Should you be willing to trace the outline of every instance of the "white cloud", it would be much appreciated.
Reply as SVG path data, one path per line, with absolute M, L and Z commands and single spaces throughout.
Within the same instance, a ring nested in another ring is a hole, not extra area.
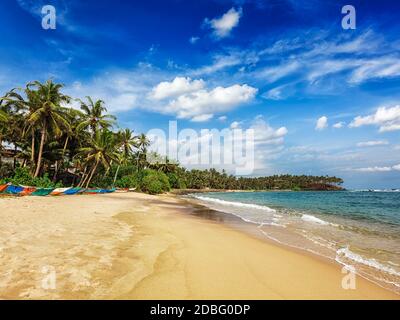
M 213 114 L 202 114 L 200 115 L 195 116 L 190 120 L 193 122 L 204 122 L 210 120 L 212 117 L 213 119 Z
M 290 62 L 284 64 L 273 67 L 268 67 L 262 70 L 257 71 L 255 75 L 259 78 L 262 78 L 269 82 L 274 82 L 284 77 L 293 73 L 298 70 L 301 66 L 301 64 L 297 61 L 288 61 Z
M 288 132 L 287 128 L 283 126 L 279 128 L 274 128 L 267 123 L 261 115 L 255 117 L 247 128 L 253 130 L 254 134 L 254 144 L 255 170 L 261 170 L 266 168 L 270 166 L 270 160 L 275 159 L 281 154 L 284 149 L 285 138 Z M 232 130 L 237 129 L 245 129 L 243 123 L 235 121 L 236 122 L 231 123 L 230 127 Z
M 253 129 L 255 134 L 255 141 L 256 145 L 264 144 L 268 144 L 275 145 L 283 144 L 285 135 L 286 136 L 288 132 L 287 127 L 281 127 L 277 129 L 273 129 L 261 116 L 257 116 L 250 127 L 250 129 Z
M 378 78 L 388 78 L 395 77 L 400 75 L 400 59 L 396 57 L 383 57 L 374 59 L 364 60 L 361 65 L 356 68 L 352 73 L 349 79 L 349 83 L 360 83 L 365 81 L 369 79 Z
M 235 8 L 231 8 L 231 9 L 221 16 L 221 17 L 210 20 L 206 18 L 205 20 L 205 24 L 210 26 L 213 30 L 213 35 L 218 39 L 220 39 L 228 36 L 233 28 L 237 26 L 242 15 L 242 9 L 240 8 L 236 10 Z
M 338 90 L 344 91 L 343 81 L 352 86 L 357 85 L 372 79 L 394 78 L 400 76 L 400 60 L 397 43 L 386 41 L 382 36 L 368 30 L 356 37 L 342 34 L 334 37 L 330 31 L 323 31 L 316 33 L 311 31 L 305 32 L 302 37 L 294 37 L 290 39 L 281 39 L 264 49 L 258 51 L 249 49 L 246 53 L 252 52 L 262 64 L 249 73 L 251 77 L 269 82 L 273 82 L 287 78 L 297 89 L 282 95 L 282 90 L 275 88 L 264 94 L 266 98 L 278 100 L 287 98 L 300 90 L 305 90 L 309 93 L 316 94 L 338 94 Z
M 246 84 L 235 84 L 227 87 L 219 86 L 208 88 L 206 82 L 201 79 L 192 79 L 188 77 L 176 77 L 169 81 L 160 81 L 160 79 L 171 78 L 171 74 L 146 64 L 141 64 L 132 70 L 111 70 L 102 73 L 85 82 L 76 82 L 66 86 L 65 91 L 67 95 L 83 99 L 88 95 L 96 99 L 103 99 L 110 113 L 122 112 L 138 108 L 159 113 L 173 115 L 179 118 L 189 119 L 196 122 L 206 121 L 211 119 L 214 115 L 227 112 L 243 104 L 250 102 L 255 96 L 258 90 Z
M 360 168 L 354 169 L 354 171 L 363 172 L 387 172 L 392 171 L 393 167 L 383 167 L 373 166 L 375 167 L 370 167 Z
M 238 121 L 235 121 L 231 123 L 230 128 L 233 129 L 239 128 L 240 124 Z
M 387 145 L 389 144 L 388 141 L 384 140 L 380 140 L 376 141 L 371 141 L 361 142 L 357 143 L 357 146 L 360 147 L 365 147 L 378 146 Z
M 342 128 L 345 124 L 344 122 L 338 122 L 334 124 L 333 127 L 334 128 L 338 129 Z
M 165 145 L 174 148 L 178 145 L 178 149 L 184 146 L 192 145 L 199 146 L 191 149 L 190 155 L 178 152 L 178 161 L 187 168 L 208 168 L 212 167 L 220 170 L 224 169 L 231 174 L 236 172 L 239 164 L 234 161 L 225 158 L 225 155 L 233 155 L 237 153 L 235 142 L 246 144 L 244 140 L 238 136 L 225 137 L 218 134 L 223 132 L 215 129 L 217 131 L 216 136 L 219 142 L 218 147 L 211 149 L 201 147 L 204 145 L 211 145 L 214 133 L 210 132 L 194 131 L 190 141 L 185 137 L 180 137 L 167 141 L 164 138 L 155 140 L 153 144 L 150 146 L 151 150 L 161 152 L 159 146 Z M 271 160 L 279 156 L 284 147 L 284 139 L 287 133 L 287 129 L 283 127 L 276 129 L 272 127 L 259 116 L 257 116 L 246 125 L 247 121 L 238 122 L 234 125 L 235 129 L 241 129 L 243 134 L 249 129 L 253 130 L 255 139 L 254 158 L 254 170 L 260 170 L 265 169 L 271 165 Z M 253 157 L 241 160 L 253 161 Z M 205 163 L 200 161 L 200 159 L 209 159 Z M 152 135 L 148 133 L 149 137 L 153 139 Z M 213 159 L 219 159 L 213 163 Z M 250 155 L 246 153 L 246 158 Z M 230 128 L 224 128 L 225 131 Z M 212 156 L 209 155 L 212 150 Z M 245 165 L 242 162 L 240 166 Z
M 237 84 L 227 87 L 218 86 L 211 90 L 202 89 L 188 94 L 184 94 L 169 102 L 166 106 L 159 110 L 162 112 L 175 115 L 179 118 L 192 118 L 200 115 L 217 113 L 229 111 L 244 103 L 248 102 L 253 99 L 257 92 L 257 89 L 246 84 L 242 85 Z
M 366 125 L 374 125 L 379 126 L 379 131 L 382 132 L 400 130 L 400 105 L 397 105 L 393 107 L 379 107 L 375 113 L 367 116 L 358 116 L 350 123 L 349 127 L 353 128 L 360 127 Z
M 317 121 L 315 129 L 317 130 L 321 130 L 325 129 L 328 125 L 328 118 L 325 116 L 321 116 L 323 117 L 320 117 Z
M 209 65 L 207 65 L 191 71 L 190 74 L 194 76 L 205 75 L 209 75 L 226 68 L 236 66 L 242 63 L 243 61 L 241 56 L 233 53 L 229 55 L 217 55 L 213 57 L 213 62 Z
M 129 75 L 120 73 L 108 74 L 97 77 L 85 83 L 83 83 L 76 81 L 70 86 L 66 86 L 65 92 L 69 95 L 78 98 L 83 99 L 87 96 L 91 96 L 95 100 L 100 99 L 104 101 L 108 111 L 112 113 L 117 112 L 124 112 L 136 108 L 138 105 L 138 100 L 143 87 L 139 85 L 136 87 L 132 86 L 131 81 L 137 76 L 133 74 Z M 79 103 L 73 101 L 71 106 L 75 108 L 79 108 Z
M 222 122 L 223 122 L 227 120 L 227 116 L 221 116 L 217 119 Z
M 200 38 L 196 36 L 192 36 L 189 40 L 190 43 L 193 44 L 197 43 Z
M 167 98 L 180 96 L 180 95 L 200 90 L 200 89 L 204 88 L 205 83 L 202 79 L 198 80 L 192 80 L 191 78 L 181 77 L 177 77 L 171 82 L 164 81 L 160 83 L 152 89 L 151 93 L 150 93 L 149 97 L 156 100 L 161 100 Z
M 362 64 L 363 62 L 358 60 L 352 59 L 341 60 L 339 59 L 335 59 L 319 60 L 314 62 L 314 58 L 308 61 L 309 69 L 307 76 L 307 79 L 311 82 L 313 82 L 320 78 L 326 77 L 326 76 L 337 73 L 347 70 L 352 69 Z
M 271 89 L 264 94 L 263 95 L 264 98 L 272 100 L 281 100 L 282 98 L 282 89 L 281 87 L 278 87 Z
M 350 169 L 350 170 L 360 172 L 385 172 L 396 171 L 400 171 L 400 164 L 395 164 L 397 165 L 389 166 L 375 166 L 359 168 L 354 169 Z
M 262 170 L 267 168 L 271 166 L 271 160 L 278 158 L 284 150 L 284 139 L 288 132 L 287 127 L 281 127 L 277 129 L 270 126 L 261 116 L 257 116 L 253 121 L 249 128 L 254 130 L 255 144 L 255 170 Z

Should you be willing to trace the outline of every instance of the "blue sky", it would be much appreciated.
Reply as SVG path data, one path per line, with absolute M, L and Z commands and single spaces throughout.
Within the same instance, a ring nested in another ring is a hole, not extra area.
M 0 91 L 5 91 L 34 79 L 43 80 L 50 78 L 65 84 L 65 91 L 75 97 L 91 96 L 105 100 L 108 110 L 117 115 L 120 125 L 142 133 L 154 128 L 167 129 L 169 120 L 178 120 L 178 127 L 195 129 L 237 127 L 254 129 L 260 142 L 256 151 L 256 175 L 281 173 L 337 175 L 344 178 L 346 186 L 354 188 L 400 188 L 400 25 L 398 21 L 399 4 L 393 1 L 286 0 L 244 0 L 238 1 L 218 0 L 188 1 L 179 0 L 149 1 L 52 1 L 6 0 L 0 2 L 2 39 L 0 54 Z M 54 5 L 57 11 L 57 30 L 44 30 L 41 26 L 41 7 L 46 4 Z M 350 3 L 356 8 L 356 30 L 343 30 L 341 7 Z

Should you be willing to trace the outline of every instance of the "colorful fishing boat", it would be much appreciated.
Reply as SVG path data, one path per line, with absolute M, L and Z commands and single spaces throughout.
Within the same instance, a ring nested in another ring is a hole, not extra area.
M 35 191 L 36 191 L 36 187 L 31 187 L 23 186 L 23 190 L 21 191 L 20 195 L 26 196 L 29 195 Z
M 111 189 L 87 189 L 83 192 L 86 194 L 100 194 L 111 193 L 115 191 L 117 189 L 113 188 Z
M 0 186 L 0 193 L 6 192 L 5 191 L 6 189 L 9 184 L 3 184 L 1 185 Z
M 65 192 L 69 190 L 70 189 L 72 188 L 57 188 L 55 189 L 49 194 L 53 196 L 65 194 Z
M 83 189 L 81 188 L 69 188 L 62 193 L 65 195 L 73 195 L 78 193 Z
M 8 185 L 5 191 L 6 194 L 18 195 L 22 195 L 21 193 L 24 189 L 25 188 L 21 186 L 9 185 Z
M 102 189 L 86 189 L 82 192 L 85 194 L 99 194 L 101 190 Z
M 54 189 L 55 188 L 38 188 L 33 192 L 30 194 L 33 196 L 46 196 L 50 194 Z

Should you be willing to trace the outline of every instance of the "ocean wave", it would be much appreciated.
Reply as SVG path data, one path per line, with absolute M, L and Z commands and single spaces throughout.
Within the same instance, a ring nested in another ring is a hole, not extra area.
M 308 214 L 303 214 L 301 217 L 302 220 L 309 222 L 311 222 L 323 225 L 329 225 L 330 223 L 316 217 Z
M 230 206 L 244 208 L 248 208 L 266 211 L 271 213 L 275 213 L 276 211 L 277 210 L 268 207 L 254 204 L 251 204 L 239 202 L 234 202 L 218 199 L 203 196 L 199 196 L 195 195 L 193 197 L 200 200 L 208 202 L 210 202 L 226 206 Z
M 336 251 L 336 258 L 335 260 L 340 263 L 345 264 L 341 259 L 341 257 L 344 257 L 357 263 L 359 263 L 368 266 L 395 276 L 400 276 L 400 272 L 399 272 L 393 268 L 390 267 L 380 263 L 374 259 L 369 259 L 362 257 L 362 256 L 355 253 L 350 250 L 349 247 L 343 247 L 345 248 L 341 248 Z
M 349 190 L 349 192 L 400 192 L 400 189 L 355 189 L 353 190 Z

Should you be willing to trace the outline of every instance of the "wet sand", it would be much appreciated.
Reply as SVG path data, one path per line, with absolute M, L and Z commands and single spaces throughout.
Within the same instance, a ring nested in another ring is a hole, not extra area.
M 151 196 L 138 193 L 49 197 L 0 198 L 0 298 L 5 299 L 399 299 L 399 296 L 361 278 L 356 277 L 356 289 L 345 290 L 341 287 L 343 275 L 341 266 L 273 244 L 231 227 L 210 213 L 208 217 L 195 215 L 192 205 L 171 195 Z

